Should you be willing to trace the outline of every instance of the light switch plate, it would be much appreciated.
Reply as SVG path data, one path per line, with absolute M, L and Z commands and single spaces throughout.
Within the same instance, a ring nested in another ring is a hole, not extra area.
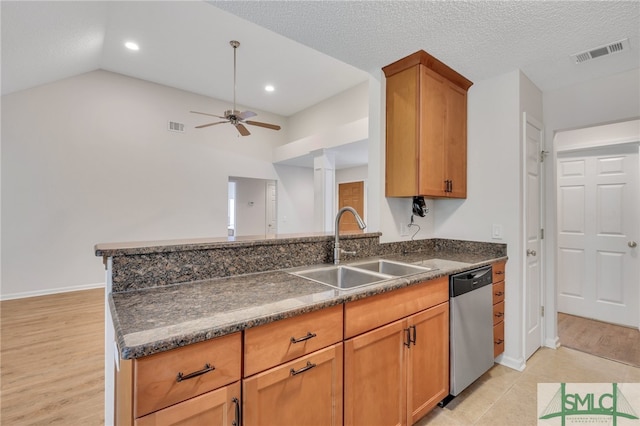
M 503 237 L 503 230 L 502 225 L 498 224 L 493 224 L 492 227 L 492 239 L 502 239 Z

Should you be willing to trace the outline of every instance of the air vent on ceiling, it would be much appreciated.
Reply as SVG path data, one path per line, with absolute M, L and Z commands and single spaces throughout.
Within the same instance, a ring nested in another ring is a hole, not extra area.
M 629 49 L 629 43 L 628 38 L 622 40 L 611 43 L 607 45 L 600 46 L 589 50 L 571 55 L 570 56 L 575 63 L 581 63 L 600 57 L 616 53 L 622 52 Z
M 186 126 L 182 123 L 170 121 L 168 123 L 168 129 L 169 131 L 180 132 L 184 132 L 184 126 Z

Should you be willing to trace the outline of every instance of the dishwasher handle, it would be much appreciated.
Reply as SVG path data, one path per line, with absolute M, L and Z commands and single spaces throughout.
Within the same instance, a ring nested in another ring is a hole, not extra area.
M 468 292 L 492 283 L 492 266 L 482 268 L 458 274 L 451 276 L 450 285 L 451 285 L 450 292 L 452 298 Z

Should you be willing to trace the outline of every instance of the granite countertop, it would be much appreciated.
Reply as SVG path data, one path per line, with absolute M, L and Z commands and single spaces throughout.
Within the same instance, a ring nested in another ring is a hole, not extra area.
M 187 345 L 286 318 L 401 288 L 506 259 L 506 257 L 490 258 L 486 255 L 438 252 L 434 255 L 420 252 L 403 255 L 388 255 L 381 258 L 431 267 L 433 270 L 407 277 L 390 279 L 379 283 L 350 290 L 340 290 L 290 274 L 291 270 L 282 270 L 234 276 L 110 294 L 109 304 L 121 358 L 128 359 L 137 358 Z

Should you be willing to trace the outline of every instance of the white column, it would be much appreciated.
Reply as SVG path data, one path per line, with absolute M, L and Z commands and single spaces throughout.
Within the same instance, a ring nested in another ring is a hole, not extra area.
M 335 208 L 334 206 L 336 197 L 335 190 L 335 158 L 333 153 L 323 149 L 311 152 L 314 156 L 314 231 L 319 232 L 333 232 Z

